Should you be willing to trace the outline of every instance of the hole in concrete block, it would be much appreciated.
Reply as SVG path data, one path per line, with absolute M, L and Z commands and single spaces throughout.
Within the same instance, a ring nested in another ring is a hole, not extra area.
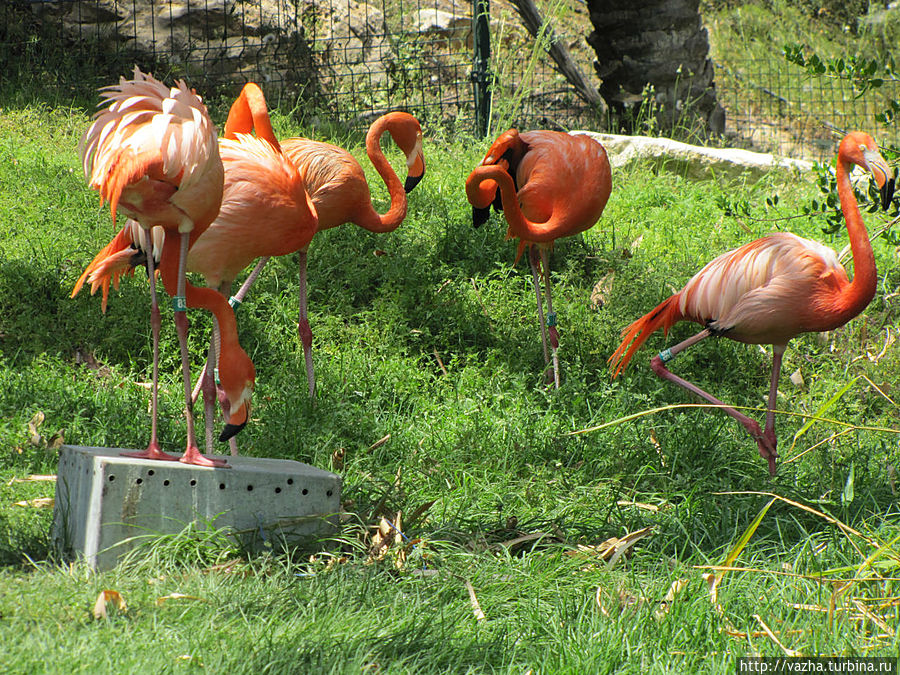
M 142 484 L 143 481 L 142 478 L 137 478 L 135 481 L 135 483 L 139 485 Z
M 280 487 L 276 487 L 275 489 L 275 493 L 278 494 L 282 493 L 281 492 L 281 488 Z
M 303 488 L 301 492 L 303 495 L 307 495 L 308 493 L 309 492 L 307 488 Z
M 253 485 L 249 485 L 248 484 L 247 489 L 248 492 L 253 490 Z
M 191 487 L 195 487 L 197 483 L 196 479 L 191 479 L 190 481 L 190 485 Z
M 289 485 L 293 485 L 294 481 L 293 478 L 288 478 L 287 480 L 287 484 Z
M 151 469 L 147 471 L 148 475 L 149 476 L 153 476 L 155 473 L 155 471 Z
M 328 490 L 326 493 L 327 496 L 330 497 L 332 496 L 333 492 L 332 490 Z
M 171 482 L 167 479 L 163 481 L 163 486 L 169 486 L 170 483 Z
M 110 475 L 108 478 L 109 481 L 111 482 L 115 480 L 115 475 Z
M 224 483 L 220 483 L 219 485 L 219 489 L 222 490 L 223 490 L 227 487 L 226 486 Z

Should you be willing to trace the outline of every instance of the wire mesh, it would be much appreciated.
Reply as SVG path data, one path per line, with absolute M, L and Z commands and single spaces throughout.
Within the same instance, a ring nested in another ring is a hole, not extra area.
M 844 78 L 810 75 L 803 70 L 784 61 L 780 63 L 767 60 L 735 60 L 717 64 L 717 86 L 720 102 L 725 106 L 728 131 L 735 140 L 750 147 L 785 156 L 827 161 L 833 158 L 837 143 L 848 130 L 861 129 L 871 133 L 881 144 L 897 147 L 900 142 L 897 129 L 878 120 L 878 115 L 889 108 L 890 101 L 900 98 L 900 82 L 889 80 L 881 87 L 863 94 Z
M 183 77 L 202 94 L 235 95 L 245 81 L 262 83 L 270 99 L 293 107 L 298 116 L 361 129 L 385 110 L 406 109 L 427 125 L 474 131 L 472 0 L 131 0 L 4 0 L 0 5 L 0 80 L 15 77 L 57 87 L 94 89 L 129 73 L 135 63 L 161 77 Z M 825 160 L 832 158 L 836 140 L 844 130 L 857 127 L 871 131 L 881 143 L 900 144 L 896 130 L 876 121 L 875 116 L 900 96 L 896 80 L 861 97 L 848 81 L 832 77 L 814 77 L 770 50 L 767 59 L 749 58 L 738 49 L 715 54 L 717 95 L 725 108 L 730 143 L 783 155 Z M 541 43 L 525 31 L 509 0 L 491 0 L 493 100 L 489 121 L 492 133 L 514 125 L 524 128 L 584 128 L 606 131 L 605 124 L 558 71 Z M 579 53 L 576 59 L 590 79 L 593 56 L 584 43 L 584 31 L 574 35 L 557 26 L 557 34 Z M 582 1 L 572 0 L 576 15 L 570 25 L 590 26 Z

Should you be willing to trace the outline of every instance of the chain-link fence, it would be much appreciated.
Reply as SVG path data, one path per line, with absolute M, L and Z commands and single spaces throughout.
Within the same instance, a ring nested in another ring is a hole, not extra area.
M 49 86 L 92 88 L 115 81 L 138 64 L 162 77 L 183 77 L 201 93 L 235 94 L 245 81 L 259 81 L 272 99 L 294 108 L 298 116 L 338 122 L 350 127 L 364 126 L 371 118 L 389 109 L 407 109 L 426 123 L 472 129 L 474 110 L 472 71 L 472 8 L 469 0 L 325 0 L 317 3 L 310 0 L 5 0 L 0 5 L 0 63 L 7 63 L 6 76 L 15 71 L 20 78 L 43 78 Z M 557 126 L 587 119 L 591 114 L 518 22 L 511 18 L 508 4 L 494 2 L 490 26 L 495 40 L 493 68 L 504 103 L 493 111 L 494 122 Z
M 726 109 L 727 127 L 739 143 L 755 149 L 773 152 L 785 156 L 827 161 L 833 159 L 837 143 L 848 130 L 860 129 L 869 132 L 883 145 L 900 147 L 900 136 L 894 124 L 886 124 L 882 116 L 891 110 L 891 101 L 900 100 L 900 81 L 886 80 L 882 86 L 862 93 L 849 79 L 826 74 L 812 75 L 776 53 L 771 60 L 741 60 L 739 55 L 725 63 L 717 62 L 717 85 L 719 100 Z
M 472 0 L 71 0 L 1 0 L 0 5 L 0 79 L 13 77 L 86 91 L 114 81 L 138 64 L 162 77 L 183 77 L 202 94 L 232 96 L 247 80 L 261 82 L 272 102 L 292 108 L 300 118 L 363 129 L 373 117 L 389 109 L 407 109 L 428 125 L 475 131 Z M 866 128 L 882 142 L 900 145 L 896 130 L 877 121 L 875 116 L 900 97 L 896 80 L 862 96 L 846 79 L 808 75 L 804 69 L 786 61 L 776 46 L 763 59 L 737 49 L 715 51 L 717 95 L 725 108 L 730 143 L 785 155 L 827 160 L 833 157 L 836 137 L 849 128 Z M 508 126 L 610 130 L 556 68 L 543 47 L 523 27 L 509 0 L 490 0 L 491 71 L 494 95 L 490 118 L 492 132 Z M 587 79 L 592 79 L 592 53 L 583 40 L 591 28 L 583 0 L 571 0 L 568 17 L 552 16 L 557 35 L 567 43 Z

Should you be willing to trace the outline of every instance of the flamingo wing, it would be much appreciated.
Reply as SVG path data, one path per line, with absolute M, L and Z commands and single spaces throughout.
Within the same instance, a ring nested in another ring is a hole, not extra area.
M 726 333 L 735 340 L 756 343 L 782 344 L 801 331 L 817 330 L 817 315 L 821 310 L 818 289 L 847 283 L 847 276 L 832 250 L 816 242 L 787 233 L 777 233 L 754 241 L 718 257 L 709 263 L 688 282 L 680 294 L 679 309 L 685 317 L 707 325 L 715 332 Z
M 107 88 L 103 93 L 105 108 L 97 112 L 93 122 L 81 139 L 80 147 L 85 175 L 91 187 L 100 191 L 101 199 L 110 201 L 113 220 L 120 202 L 128 215 L 141 221 L 144 226 L 178 224 L 179 230 L 188 231 L 198 222 L 211 222 L 220 199 L 222 170 L 217 148 L 215 129 L 200 98 L 181 81 L 171 89 L 135 67 L 133 80 L 121 79 L 119 84 Z
M 533 223 L 545 223 L 551 220 L 556 211 L 560 225 L 556 237 L 576 234 L 592 227 L 600 217 L 611 192 L 611 175 L 607 155 L 602 145 L 586 135 L 573 136 L 562 132 L 546 131 L 533 131 L 519 134 L 527 149 L 518 164 L 515 171 L 517 185 L 521 186 L 517 194 L 521 209 L 526 219 Z

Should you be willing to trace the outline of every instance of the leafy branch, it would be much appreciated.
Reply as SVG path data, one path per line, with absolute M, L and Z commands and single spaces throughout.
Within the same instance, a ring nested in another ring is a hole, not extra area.
M 808 56 L 800 44 L 786 44 L 781 51 L 788 62 L 805 69 L 809 76 L 822 76 L 850 81 L 855 91 L 854 98 L 860 98 L 871 90 L 881 88 L 886 80 L 898 81 L 893 60 L 883 66 L 875 59 L 870 59 L 857 55 L 846 57 L 833 57 L 824 59 L 814 52 Z

